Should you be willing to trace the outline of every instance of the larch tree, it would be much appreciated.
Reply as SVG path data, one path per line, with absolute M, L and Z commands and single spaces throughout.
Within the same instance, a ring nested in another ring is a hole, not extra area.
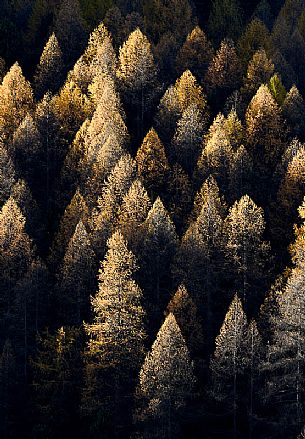
M 2 352 L 0 356 L 0 412 L 2 423 L 1 421 L 0 430 L 1 436 L 5 438 L 9 438 L 11 434 L 16 433 L 16 421 L 18 414 L 18 407 L 16 399 L 16 394 L 18 387 L 17 368 L 15 354 L 11 342 L 8 338 L 4 344 Z
M 261 85 L 249 105 L 246 114 L 246 128 L 249 151 L 255 164 L 263 168 L 269 167 L 271 171 L 276 164 L 283 152 L 284 146 L 285 130 L 284 121 L 279 107 L 266 85 Z
M 192 397 L 196 380 L 193 372 L 193 368 L 188 349 L 174 315 L 171 312 L 166 318 L 158 333 L 150 351 L 146 357 L 139 376 L 139 383 L 136 392 L 136 397 L 137 405 L 134 418 L 138 425 L 143 437 L 166 438 L 179 432 L 179 420 L 181 423 L 181 416 L 186 405 Z
M 0 333 L 3 336 L 3 331 L 7 330 L 6 326 L 10 322 L 14 297 L 14 288 L 16 284 L 26 273 L 34 257 L 34 249 L 32 241 L 29 237 L 25 230 L 25 222 L 26 220 L 14 199 L 10 197 L 3 206 L 0 213 L 0 266 L 1 270 L 0 283 L 3 293 L 0 303 L 1 324 Z
M 252 97 L 254 93 L 258 90 L 261 85 L 267 83 L 273 75 L 274 71 L 274 65 L 271 59 L 268 58 L 266 53 L 264 49 L 260 49 L 254 53 L 248 64 L 246 75 L 244 80 L 244 84 L 245 92 L 249 94 Z
M 141 225 L 145 220 L 151 207 L 151 202 L 147 192 L 140 180 L 136 178 L 123 198 L 118 215 L 118 225 L 120 229 L 131 249 L 139 247 L 139 242 L 141 235 Z
M 247 311 L 251 314 L 258 310 L 268 285 L 268 281 L 270 276 L 270 263 L 271 259 L 270 250 L 270 244 L 263 240 L 263 236 L 265 228 L 265 223 L 263 210 L 254 203 L 249 196 L 245 195 L 231 207 L 224 224 L 224 235 L 226 243 L 226 249 L 227 261 L 231 269 L 233 280 L 233 290 L 238 291 L 243 299 L 244 305 Z
M 195 302 L 187 290 L 184 284 L 181 284 L 171 299 L 167 307 L 166 312 L 167 314 L 172 313 L 175 317 L 192 357 L 198 361 L 198 356 L 202 358 L 204 343 L 204 337 L 201 320 Z
M 203 81 L 205 74 L 210 63 L 213 57 L 214 53 L 213 47 L 203 30 L 197 25 L 188 35 L 183 45 L 179 51 L 176 60 L 176 68 L 179 74 L 181 74 L 188 69 L 194 73 L 201 81 Z
M 251 194 L 252 190 L 253 163 L 252 159 L 246 148 L 242 144 L 236 151 L 233 156 L 231 163 L 229 182 L 228 201 L 230 202 L 234 202 L 239 199 L 245 194 Z
M 240 86 L 242 72 L 240 63 L 233 41 L 228 39 L 222 41 L 219 48 L 213 58 L 206 73 L 205 80 L 206 86 L 210 94 L 214 96 L 219 105 L 219 101 L 229 96 L 229 94 Z
M 124 95 L 123 95 L 127 105 L 136 110 L 136 128 L 139 136 L 142 132 L 142 125 L 145 114 L 150 108 L 155 96 L 158 91 L 157 69 L 151 48 L 150 42 L 139 28 L 132 32 L 127 40 L 120 49 L 117 76 Z
M 40 98 L 49 90 L 53 93 L 57 92 L 61 84 L 63 75 L 63 62 L 61 49 L 58 42 L 54 32 L 49 38 L 45 46 L 43 51 L 38 65 L 36 71 L 34 79 L 34 87 L 37 97 Z
M 196 104 L 199 110 L 205 113 L 208 109 L 207 104 L 207 99 L 203 89 L 195 77 L 190 70 L 186 70 L 177 80 L 175 84 L 175 89 L 176 89 L 179 112 L 181 114 L 192 104 Z
M 217 327 L 223 317 L 218 315 L 221 309 L 228 299 L 222 296 L 220 301 L 220 285 L 222 277 L 224 259 L 223 250 L 222 226 L 223 224 L 223 208 L 219 194 L 216 188 L 212 186 L 212 182 L 208 182 L 203 194 L 199 215 L 195 214 L 195 218 L 190 224 L 183 236 L 175 257 L 173 265 L 173 274 L 176 286 L 183 282 L 187 289 L 194 299 L 200 313 L 204 326 L 204 331 L 207 345 L 210 347 Z M 187 265 L 184 261 L 188 261 Z
M 6 147 L 0 143 L 0 201 L 1 207 L 9 197 L 13 186 L 16 180 L 16 175 L 15 168 L 13 160 L 11 156 L 8 152 Z
M 304 140 L 305 132 L 305 126 L 304 122 L 305 116 L 305 105 L 304 100 L 302 96 L 297 87 L 293 85 L 286 95 L 282 108 L 283 114 L 292 130 L 294 135 Z
M 1 98 L 0 105 L 0 128 L 1 136 L 8 139 L 11 137 L 14 131 L 22 121 L 28 112 L 32 112 L 34 103 L 32 89 L 30 83 L 26 80 L 18 63 L 15 63 L 8 72 L 3 79 L 3 81 L 0 87 L 0 94 Z
M 80 219 L 76 227 L 73 235 L 68 243 L 64 257 L 58 273 L 57 294 L 56 298 L 59 315 L 59 320 L 70 326 L 80 326 L 83 321 L 88 319 L 90 306 L 90 295 L 93 294 L 96 288 L 96 279 L 97 267 L 96 258 L 91 245 L 88 234 L 84 225 Z
M 69 432 L 76 435 L 80 428 L 78 412 L 78 407 L 81 387 L 82 365 L 81 353 L 83 344 L 83 331 L 78 328 L 72 327 L 61 327 L 53 333 L 46 330 L 37 335 L 37 346 L 35 354 L 32 361 L 33 387 L 33 411 L 37 420 L 32 432 L 36 437 L 40 438 L 48 436 L 50 438 L 61 437 Z
M 19 175 L 27 179 L 30 185 L 34 186 L 38 163 L 39 153 L 41 153 L 42 145 L 42 139 L 36 123 L 31 115 L 27 114 L 19 126 L 14 133 L 11 145 L 11 153 L 14 158 L 16 169 Z
M 216 43 L 219 43 L 222 38 L 227 37 L 236 40 L 239 36 L 241 32 L 242 28 L 243 16 L 243 11 L 240 4 L 239 0 L 227 0 L 223 1 L 219 0 L 215 0 L 212 4 L 209 19 L 209 24 L 208 24 L 210 33 Z
M 291 248 L 293 266 L 284 291 L 278 298 L 279 312 L 273 316 L 273 332 L 271 341 L 267 351 L 266 361 L 262 368 L 267 374 L 265 398 L 266 408 L 271 411 L 272 417 L 283 432 L 283 437 L 292 434 L 296 435 L 304 423 L 305 384 L 303 371 L 304 367 L 304 333 L 305 329 L 304 310 L 305 305 L 304 298 L 304 223 L 304 202 L 299 210 L 303 223 L 301 227 L 296 230 L 296 239 Z
M 152 333 L 157 330 L 162 318 L 162 315 L 169 301 L 172 288 L 171 266 L 178 244 L 178 237 L 173 223 L 159 196 L 154 203 L 141 227 L 140 240 L 137 251 L 140 263 L 139 277 L 146 293 L 145 299 L 148 315 L 148 319 Z
M 77 189 L 73 197 L 70 202 L 67 206 L 61 219 L 59 224 L 58 229 L 54 237 L 50 252 L 49 260 L 51 264 L 54 268 L 59 266 L 66 251 L 68 244 L 74 233 L 76 227 L 80 220 L 85 224 L 88 220 L 89 213 L 87 204 L 83 196 L 78 189 Z
M 201 148 L 202 140 L 208 120 L 205 120 L 202 113 L 196 104 L 192 104 L 185 109 L 177 123 L 177 127 L 172 142 L 172 152 L 174 157 L 181 166 L 191 175 L 197 162 Z
M 95 252 L 100 259 L 104 256 L 106 242 L 113 231 L 119 214 L 119 209 L 125 195 L 128 191 L 133 182 L 136 177 L 136 164 L 129 154 L 124 154 L 119 160 L 108 176 L 106 180 L 100 196 L 98 197 L 96 209 L 94 208 L 90 217 L 89 224 L 91 233 L 90 236 L 93 246 Z
M 257 330 L 255 322 L 251 322 L 248 326 L 246 314 L 243 309 L 242 303 L 239 297 L 235 295 L 226 315 L 219 334 L 216 338 L 215 345 L 215 351 L 210 364 L 211 378 L 211 398 L 223 406 L 222 412 L 226 418 L 226 423 L 235 438 L 240 431 L 241 431 L 245 415 L 245 406 L 249 408 L 249 417 L 248 422 L 252 424 L 254 393 L 254 384 L 259 365 L 262 360 L 262 349 L 261 338 Z M 221 431 L 225 435 L 229 431 Z
M 144 327 L 144 311 L 142 307 L 142 292 L 134 279 L 134 275 L 137 269 L 137 263 L 134 254 L 128 249 L 127 244 L 122 234 L 116 231 L 107 242 L 108 250 L 100 268 L 98 281 L 99 283 L 98 290 L 91 302 L 94 319 L 91 324 L 86 324 L 85 329 L 89 339 L 86 350 L 85 379 L 85 384 L 82 401 L 82 409 L 84 416 L 88 417 L 90 423 L 95 424 L 98 432 L 104 419 L 104 423 L 114 422 L 115 429 L 121 429 L 130 410 L 129 399 L 134 388 L 136 377 L 143 359 L 145 334 Z
M 238 52 L 241 58 L 242 63 L 245 67 L 249 63 L 254 54 L 258 51 L 262 50 L 269 53 L 271 49 L 271 42 L 270 33 L 268 29 L 264 23 L 258 18 L 254 18 L 247 26 L 244 32 L 240 38 L 238 44 Z
M 168 184 L 166 192 L 166 203 L 168 206 L 168 210 L 171 217 L 176 227 L 178 235 L 184 230 L 187 218 L 191 210 L 193 199 L 193 191 L 191 181 L 187 173 L 180 165 L 176 163 L 172 166 L 170 171 Z
M 152 128 L 147 134 L 137 152 L 136 159 L 138 174 L 143 180 L 145 187 L 148 191 L 149 195 L 153 198 L 162 191 L 164 190 L 168 178 L 169 166 L 164 147 L 156 131 Z
M 168 23 L 172 22 L 172 31 L 178 39 L 182 41 L 192 29 L 194 27 L 195 21 L 191 5 L 189 0 L 170 0 L 166 3 L 161 3 L 157 0 L 149 1 L 151 0 L 144 0 L 143 5 L 144 19 L 145 27 L 148 33 L 156 44 L 160 39 L 168 30 Z

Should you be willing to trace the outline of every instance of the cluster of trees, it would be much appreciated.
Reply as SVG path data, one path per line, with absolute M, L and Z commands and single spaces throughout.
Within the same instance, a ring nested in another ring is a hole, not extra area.
M 303 438 L 305 430 L 305 107 L 303 98 L 305 65 L 305 0 L 253 4 L 253 14 L 249 18 L 236 0 L 214 1 L 204 31 L 199 25 L 191 4 L 186 0 L 127 2 L 113 6 L 111 1 L 80 2 L 70 0 L 49 2 L 38 0 L 30 15 L 36 39 L 48 13 L 52 30 L 29 82 L 17 62 L 7 69 L 9 59 L 0 61 L 0 362 L 0 436 L 4 438 L 143 438 L 202 437 L 203 430 L 208 438 Z M 89 24 L 96 25 L 96 7 L 106 19 L 95 26 L 86 43 Z M 7 2 L 6 8 L 26 6 L 32 2 Z

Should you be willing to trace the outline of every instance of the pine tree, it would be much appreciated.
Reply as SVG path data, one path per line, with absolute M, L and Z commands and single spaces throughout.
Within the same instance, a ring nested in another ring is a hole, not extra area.
M 215 0 L 212 4 L 212 8 L 210 12 L 209 21 L 209 30 L 215 42 L 219 43 L 222 38 L 227 37 L 231 38 L 235 40 L 240 34 L 242 29 L 243 15 L 242 9 L 238 0 L 224 0 L 226 1 Z
M 139 430 L 143 430 L 142 437 L 146 438 L 166 438 L 179 432 L 179 424 L 183 410 L 191 397 L 196 381 L 193 372 L 189 352 L 174 315 L 170 313 L 165 320 L 150 351 L 146 357 L 140 373 L 138 387 L 136 392 L 137 402 L 137 409 L 135 413 L 135 419 L 139 425 Z
M 63 66 L 62 53 L 57 39 L 54 33 L 53 33 L 48 40 L 45 46 L 41 56 L 40 61 L 37 67 L 34 80 L 35 87 L 35 91 L 38 98 L 42 97 L 48 90 L 55 93 L 61 85 L 63 72 Z
M 229 265 L 233 271 L 234 285 L 234 291 L 238 290 L 243 298 L 245 308 L 251 313 L 255 312 L 260 305 L 268 284 L 269 277 L 268 268 L 270 271 L 270 244 L 263 240 L 263 236 L 265 225 L 263 210 L 260 208 L 246 195 L 234 203 L 229 212 L 224 224 L 224 233 L 226 241 L 226 251 Z
M 144 314 L 142 306 L 142 292 L 133 277 L 137 269 L 136 259 L 132 252 L 128 250 L 126 241 L 120 232 L 115 232 L 108 241 L 108 250 L 99 273 L 99 285 L 97 293 L 92 299 L 93 322 L 85 326 L 89 340 L 86 351 L 85 386 L 83 393 L 82 406 L 83 415 L 89 418 L 89 426 L 95 427 L 100 432 L 102 422 L 110 423 L 111 427 L 118 431 L 125 427 L 130 407 L 129 398 L 133 388 L 137 372 L 143 358 L 145 333 L 143 324 Z
M 179 74 L 181 74 L 188 69 L 194 73 L 196 77 L 197 77 L 202 81 L 209 65 L 214 55 L 214 51 L 212 46 L 203 30 L 197 25 L 188 35 L 186 40 L 179 52 L 176 59 L 177 70 Z
M 138 174 L 143 178 L 144 184 L 150 196 L 153 198 L 164 189 L 168 178 L 169 166 L 164 147 L 158 136 L 157 132 L 152 128 L 145 137 L 142 144 L 137 152 L 136 159 Z
M 0 87 L 0 94 L 1 98 L 0 107 L 0 127 L 1 135 L 5 138 L 9 138 L 22 121 L 28 112 L 30 112 L 33 108 L 33 95 L 30 83 L 26 80 L 18 63 L 15 63 L 5 76 Z
M 80 326 L 81 322 L 87 319 L 89 315 L 90 296 L 94 291 L 96 287 L 95 279 L 97 270 L 95 258 L 95 255 L 92 249 L 88 234 L 82 221 L 80 220 L 76 227 L 75 231 L 69 242 L 58 274 L 57 295 L 57 302 L 60 321 L 72 326 Z

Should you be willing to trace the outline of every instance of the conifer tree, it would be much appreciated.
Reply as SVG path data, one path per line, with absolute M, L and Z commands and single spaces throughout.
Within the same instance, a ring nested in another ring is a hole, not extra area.
M 153 39 L 154 43 L 158 42 L 164 33 L 168 31 L 168 23 L 172 22 L 172 31 L 177 39 L 182 41 L 193 28 L 195 19 L 194 20 L 192 8 L 188 0 L 171 0 L 166 3 L 161 3 L 156 0 L 151 1 L 145 0 L 143 3 L 144 21 L 147 32 Z
M 34 185 L 35 181 L 38 157 L 42 147 L 40 134 L 36 123 L 30 114 L 27 114 L 24 119 L 14 133 L 12 141 L 12 156 L 14 157 L 16 169 L 19 175 L 20 175 L 28 179 L 29 184 Z
M 277 73 L 270 78 L 268 85 L 268 87 L 272 94 L 275 100 L 278 104 L 280 106 L 282 105 L 284 101 L 286 96 L 286 92 L 285 88 L 282 83 L 280 77 Z
M 253 164 L 251 157 L 245 147 L 241 145 L 234 154 L 231 164 L 229 183 L 230 188 L 228 192 L 229 196 L 229 201 L 233 202 L 241 198 L 245 194 L 251 194 L 252 188 Z
M 284 145 L 284 139 L 285 131 L 284 124 L 280 109 L 271 94 L 267 86 L 261 85 L 256 94 L 251 101 L 246 113 L 246 126 L 249 150 L 255 163 L 261 166 L 272 168 L 277 162 L 283 151 Z
M 202 140 L 207 121 L 203 119 L 203 114 L 198 108 L 196 104 L 191 104 L 183 113 L 177 124 L 176 131 L 172 143 L 173 154 L 176 159 L 191 176 L 192 174 L 200 152 Z
M 294 84 L 286 95 L 282 108 L 283 114 L 286 119 L 291 127 L 294 134 L 303 140 L 305 133 L 305 127 L 304 123 L 305 111 L 304 106 L 305 106 L 303 98 L 298 89 Z
M 240 55 L 242 61 L 245 66 L 247 65 L 255 53 L 259 51 L 263 51 L 269 53 L 271 46 L 270 32 L 264 23 L 258 18 L 254 18 L 247 26 L 245 30 L 239 40 L 238 45 L 238 51 Z
M 252 58 L 249 62 L 246 75 L 244 82 L 246 91 L 247 92 L 252 95 L 258 90 L 261 85 L 268 82 L 272 76 L 274 72 L 274 65 L 272 61 L 268 58 L 266 53 L 264 49 L 260 49 L 254 53 Z
M 207 346 L 210 348 L 216 329 L 222 318 L 218 313 L 222 313 L 222 308 L 227 300 L 227 297 L 219 297 L 224 263 L 222 230 L 223 220 L 223 207 L 216 187 L 209 189 L 213 182 L 209 181 L 201 193 L 202 201 L 201 208 L 198 216 L 194 213 L 194 219 L 189 226 L 182 238 L 181 244 L 177 252 L 173 266 L 173 273 L 176 285 L 184 282 L 187 289 L 194 299 L 200 313 L 204 326 L 204 330 Z M 199 203 L 199 196 L 197 196 L 197 203 Z M 184 261 L 188 261 L 187 265 Z
M 240 292 L 247 310 L 251 313 L 258 309 L 259 306 L 268 284 L 270 265 L 270 244 L 263 240 L 263 236 L 265 225 L 263 210 L 257 206 L 248 196 L 243 196 L 240 200 L 235 202 L 231 208 L 224 224 L 224 231 L 226 242 L 226 251 L 229 265 L 234 272 L 234 289 Z
M 81 322 L 85 320 L 89 317 L 90 294 L 93 294 L 96 287 L 95 279 L 97 270 L 95 258 L 95 255 L 92 249 L 88 234 L 82 221 L 80 220 L 76 227 L 75 231 L 69 242 L 59 271 L 57 289 L 58 293 L 57 300 L 60 318 L 61 322 L 65 322 L 71 326 L 80 326 Z
M 272 339 L 267 352 L 266 362 L 263 368 L 267 373 L 267 384 L 265 396 L 266 407 L 271 413 L 272 418 L 283 432 L 282 437 L 292 434 L 296 435 L 304 423 L 304 391 L 305 387 L 303 371 L 304 363 L 304 357 L 302 353 L 304 349 L 304 297 L 302 293 L 304 289 L 304 223 L 300 228 L 296 230 L 296 239 L 291 248 L 293 268 L 288 279 L 287 285 L 282 294 L 278 299 L 279 312 L 273 316 L 273 332 Z M 304 222 L 304 202 L 299 210 L 300 216 Z
M 179 423 L 183 409 L 191 397 L 196 382 L 188 349 L 179 327 L 173 314 L 171 312 L 165 320 L 152 346 L 151 350 L 146 357 L 140 373 L 138 387 L 136 392 L 137 402 L 137 409 L 135 413 L 135 419 L 139 424 L 139 429 L 142 430 L 142 437 L 165 438 L 171 435 L 179 433 Z
M 41 56 L 40 61 L 37 67 L 34 80 L 35 88 L 36 93 L 38 98 L 42 97 L 49 89 L 54 94 L 58 89 L 61 84 L 63 72 L 63 66 L 62 53 L 57 39 L 54 32 L 50 37 L 45 46 Z
M 16 431 L 16 422 L 18 418 L 16 394 L 18 388 L 16 360 L 11 342 L 8 338 L 3 346 L 3 350 L 0 356 L 0 406 L 1 422 L 0 429 L 1 437 L 6 438 L 10 438 Z
M 212 4 L 209 19 L 209 30 L 215 42 L 219 43 L 222 38 L 227 37 L 235 40 L 240 34 L 242 28 L 243 14 L 240 4 L 238 0 L 224 0 L 226 1 L 215 0 Z
M 181 115 L 191 104 L 196 104 L 199 110 L 203 111 L 201 112 L 207 111 L 207 101 L 202 87 L 199 85 L 197 80 L 191 72 L 190 70 L 186 70 L 176 82 L 175 87 L 177 95 L 178 107 Z
M 169 166 L 164 147 L 158 136 L 157 132 L 152 128 L 145 137 L 142 144 L 137 152 L 136 160 L 139 176 L 143 177 L 144 184 L 150 196 L 153 198 L 164 189 L 168 178 Z
M 155 119 L 156 126 L 159 133 L 163 141 L 170 142 L 174 134 L 176 128 L 176 124 L 181 114 L 178 98 L 177 90 L 175 86 L 169 86 L 162 97 L 158 106 L 158 110 Z
M 140 267 L 139 276 L 144 289 L 146 293 L 146 300 L 149 323 L 152 335 L 157 329 L 161 321 L 161 317 L 169 301 L 172 287 L 171 271 L 171 266 L 178 244 L 178 239 L 174 225 L 160 198 L 158 197 L 149 212 L 145 221 L 142 226 L 141 235 L 141 241 L 137 250 L 140 258 Z
M 55 236 L 51 247 L 50 256 L 50 261 L 54 268 L 60 265 L 62 259 L 66 251 L 68 244 L 74 233 L 76 227 L 80 220 L 86 224 L 89 215 L 88 208 L 87 204 L 79 190 L 76 190 L 74 195 L 70 202 L 67 206 L 62 217 L 59 225 L 58 230 Z
M 64 438 L 69 433 L 76 435 L 80 428 L 78 412 L 78 406 L 81 382 L 80 380 L 82 367 L 81 356 L 82 343 L 83 335 L 81 330 L 77 328 L 61 327 L 52 335 L 48 330 L 37 336 L 37 351 L 32 363 L 33 381 L 33 398 L 34 412 L 37 422 L 35 422 L 32 434 L 36 437 Z
M 104 418 L 104 422 L 108 423 L 117 430 L 123 428 L 126 421 L 126 414 L 130 409 L 130 405 L 126 401 L 133 389 L 137 372 L 143 358 L 145 333 L 143 324 L 144 314 L 142 306 L 142 292 L 134 279 L 134 274 L 138 268 L 134 254 L 128 250 L 126 241 L 120 232 L 115 232 L 108 241 L 108 250 L 99 272 L 99 285 L 97 293 L 92 299 L 93 322 L 85 326 L 89 339 L 86 351 L 85 384 L 82 401 L 82 409 L 84 416 L 88 417 L 90 425 L 94 424 L 99 432 Z
M 71 61 L 75 61 L 78 54 L 85 48 L 86 32 L 86 26 L 82 17 L 78 0 L 65 0 L 60 4 L 54 25 L 54 32 L 58 39 L 60 46 L 62 49 L 65 61 L 66 64 L 71 65 Z
M 210 64 L 207 72 L 205 78 L 206 85 L 210 94 L 216 94 L 216 99 L 220 100 L 229 96 L 229 94 L 240 86 L 241 78 L 241 69 L 240 62 L 237 55 L 234 44 L 232 40 L 223 40 L 219 48 Z
M 33 95 L 30 83 L 26 80 L 18 63 L 15 63 L 5 76 L 0 87 L 0 94 L 1 98 L 0 107 L 0 127 L 1 135 L 5 138 L 9 138 L 22 121 L 28 112 L 30 112 L 33 108 Z
M 174 164 L 171 169 L 167 189 L 166 196 L 168 208 L 169 213 L 176 227 L 178 235 L 184 229 L 186 221 L 192 206 L 193 198 L 193 192 L 191 182 L 189 176 L 179 164 Z
M 248 406 L 249 414 L 248 413 L 249 430 L 252 431 L 252 418 L 254 414 L 254 385 L 256 382 L 258 370 L 263 355 L 261 339 L 257 329 L 256 324 L 252 321 L 248 326 L 246 317 L 242 305 L 241 300 L 235 295 L 226 315 L 222 326 L 215 342 L 216 346 L 215 351 L 210 364 L 211 376 L 211 395 L 214 400 L 222 404 L 222 412 L 227 418 L 223 425 L 227 424 L 235 437 L 243 427 L 243 417 L 245 417 L 245 406 Z M 224 436 L 229 433 L 223 431 Z
M 9 197 L 13 186 L 15 182 L 16 176 L 14 164 L 12 159 L 10 155 L 4 145 L 0 143 L 0 201 L 1 207 Z
M 129 37 L 120 49 L 119 58 L 119 64 L 117 72 L 117 76 L 120 82 L 122 88 L 125 94 L 126 102 L 132 100 L 131 104 L 135 105 L 138 110 L 138 118 L 143 118 L 144 113 L 146 113 L 156 92 L 157 82 L 157 69 L 151 49 L 151 46 L 146 36 L 142 33 L 140 29 L 136 29 Z
M 194 301 L 183 284 L 181 284 L 171 299 L 166 310 L 167 314 L 172 313 L 175 317 L 189 350 L 192 355 L 192 359 L 202 355 L 204 343 L 204 337 L 200 318 Z
M 34 257 L 34 251 L 32 242 L 25 230 L 25 219 L 15 201 L 11 196 L 3 206 L 0 213 L 0 273 L 1 271 L 0 282 L 1 288 L 3 292 L 0 302 L 0 311 L 1 319 L 0 336 L 7 330 L 7 326 L 10 322 L 14 297 L 13 289 L 18 281 L 24 276 Z
M 89 223 L 91 234 L 91 239 L 95 253 L 101 259 L 104 255 L 105 247 L 106 243 L 112 232 L 118 217 L 119 209 L 125 195 L 128 191 L 133 182 L 136 177 L 136 164 L 129 154 L 124 154 L 117 163 L 107 178 L 100 197 L 98 197 L 97 206 L 92 212 Z
M 214 51 L 212 46 L 203 30 L 197 25 L 188 35 L 185 42 L 181 48 L 177 56 L 176 60 L 177 70 L 180 75 L 185 71 L 188 70 L 192 71 L 195 75 L 197 77 L 202 81 L 209 65 L 214 55 Z
M 139 245 L 138 239 L 139 240 L 141 235 L 140 226 L 145 220 L 151 207 L 151 202 L 147 192 L 138 178 L 132 184 L 123 199 L 119 210 L 118 219 L 118 226 L 132 250 Z

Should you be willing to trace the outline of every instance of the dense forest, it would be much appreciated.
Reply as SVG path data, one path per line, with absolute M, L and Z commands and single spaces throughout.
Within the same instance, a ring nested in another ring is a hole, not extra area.
M 0 17 L 0 439 L 192 439 L 305 439 L 305 101 L 305 0 L 202 0 L 1 0 Z

